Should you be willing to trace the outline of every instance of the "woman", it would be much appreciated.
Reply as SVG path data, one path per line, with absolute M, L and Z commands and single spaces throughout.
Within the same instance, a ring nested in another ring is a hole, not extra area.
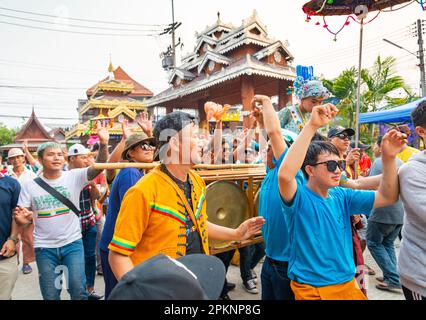
M 108 210 L 104 227 L 100 243 L 100 251 L 103 275 L 105 283 L 105 299 L 107 300 L 112 290 L 117 283 L 117 281 L 110 267 L 108 259 L 109 252 L 108 248 L 113 236 L 116 222 L 120 209 L 122 201 L 126 192 L 130 188 L 144 176 L 143 171 L 136 168 L 125 168 L 120 171 L 114 180 L 110 193 Z M 126 139 L 125 147 L 122 154 L 122 158 L 131 162 L 144 163 L 153 163 L 155 147 L 155 139 L 144 134 L 134 134 Z
M 306 80 L 301 76 L 298 76 L 294 84 L 295 91 L 295 95 L 299 102 L 291 106 L 284 108 L 278 112 L 278 117 L 280 121 L 281 128 L 289 130 L 297 134 L 299 134 L 314 107 L 322 104 L 324 100 L 330 96 L 328 89 L 324 87 L 321 81 L 316 79 Z

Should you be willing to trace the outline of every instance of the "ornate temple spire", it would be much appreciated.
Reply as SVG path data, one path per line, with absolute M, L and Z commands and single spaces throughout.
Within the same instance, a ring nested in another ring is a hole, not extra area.
M 107 80 L 114 80 L 114 67 L 113 69 L 111 54 L 110 55 L 110 61 L 108 69 L 109 75 L 109 79 Z

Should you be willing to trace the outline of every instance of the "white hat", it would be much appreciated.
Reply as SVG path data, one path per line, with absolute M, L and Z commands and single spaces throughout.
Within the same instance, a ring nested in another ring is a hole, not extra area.
M 86 155 L 90 153 L 90 150 L 84 147 L 83 145 L 79 144 L 75 144 L 71 146 L 68 151 L 68 156 Z
M 9 159 L 13 157 L 20 156 L 25 156 L 23 152 L 20 148 L 13 148 L 9 150 L 8 155 L 8 159 Z

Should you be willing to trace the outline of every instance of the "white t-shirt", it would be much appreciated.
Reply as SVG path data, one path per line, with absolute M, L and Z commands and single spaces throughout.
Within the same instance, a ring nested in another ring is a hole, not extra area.
M 29 181 L 33 180 L 33 179 L 37 178 L 37 175 L 32 171 L 26 167 L 19 177 L 16 174 L 13 170 L 13 167 L 8 169 L 8 175 L 18 180 L 21 186 L 22 186 Z
M 23 185 L 18 202 L 18 206 L 29 208 L 33 211 L 34 225 L 34 248 L 57 248 L 62 247 L 75 241 L 82 237 L 81 232 L 80 221 L 76 214 L 42 188 L 34 181 L 29 181 Z M 88 168 L 84 168 L 67 171 L 63 171 L 60 178 L 52 180 L 48 180 L 43 175 L 39 176 L 50 185 L 70 200 L 78 208 L 80 208 L 79 201 L 81 190 L 88 184 L 87 175 Z

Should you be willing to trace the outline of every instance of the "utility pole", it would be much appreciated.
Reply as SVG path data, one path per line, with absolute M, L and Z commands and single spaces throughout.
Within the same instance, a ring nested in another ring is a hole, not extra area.
M 409 53 L 419 59 L 419 63 L 418 66 L 420 70 L 420 94 L 422 97 L 426 97 L 426 78 L 424 58 L 423 35 L 424 31 L 423 25 L 426 21 L 418 19 L 417 21 L 411 25 L 412 29 L 411 30 L 411 36 L 418 39 L 419 50 L 415 53 L 410 51 L 403 47 L 387 39 L 382 40 L 396 47 Z
M 171 29 L 172 37 L 172 49 L 173 65 L 173 69 L 177 68 L 176 67 L 176 52 L 175 35 L 175 29 L 174 12 L 174 0 L 171 0 L 172 10 L 172 31 Z
M 172 38 L 172 45 L 167 48 L 167 51 L 164 52 L 159 56 L 164 60 L 162 61 L 163 67 L 166 71 L 172 70 L 176 68 L 176 48 L 181 44 L 180 37 L 177 44 L 176 43 L 175 34 L 175 30 L 180 27 L 182 23 L 180 22 L 175 22 L 174 11 L 174 0 L 171 0 L 172 12 L 172 23 L 166 28 L 164 30 L 160 35 L 171 34 Z
M 425 70 L 424 59 L 423 38 L 423 31 L 422 20 L 418 19 L 417 22 L 417 33 L 419 49 L 419 53 L 418 57 L 420 61 L 419 65 L 421 76 L 421 87 L 422 97 L 426 97 L 426 83 Z

